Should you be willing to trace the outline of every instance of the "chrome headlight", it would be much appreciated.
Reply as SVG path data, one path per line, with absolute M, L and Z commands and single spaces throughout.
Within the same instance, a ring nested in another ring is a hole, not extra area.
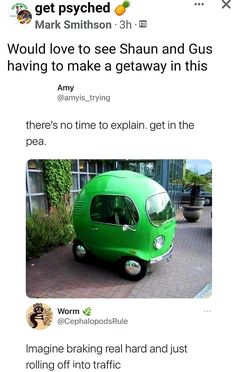
M 165 241 L 165 237 L 161 235 L 162 236 L 159 236 L 154 240 L 153 245 L 155 249 L 161 249 L 163 246 Z

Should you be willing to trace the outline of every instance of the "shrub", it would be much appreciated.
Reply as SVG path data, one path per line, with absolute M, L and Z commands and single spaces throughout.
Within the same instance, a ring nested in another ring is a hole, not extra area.
M 49 214 L 44 213 L 46 212 L 40 211 L 34 212 L 31 216 L 27 218 L 26 223 L 26 245 L 27 257 L 34 256 L 39 256 L 49 248 L 53 246 L 64 245 L 69 243 L 74 237 L 74 232 L 71 220 L 71 208 L 64 205 L 60 205 L 52 208 Z
M 45 191 L 47 195 L 50 207 L 56 206 L 60 206 L 61 203 L 67 203 L 69 200 L 70 191 L 72 183 L 71 170 L 71 160 L 44 160 L 43 163 L 44 167 L 44 171 Z

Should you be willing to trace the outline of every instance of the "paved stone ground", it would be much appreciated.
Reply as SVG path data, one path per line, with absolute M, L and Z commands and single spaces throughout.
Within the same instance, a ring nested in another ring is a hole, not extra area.
M 29 297 L 38 298 L 193 298 L 212 281 L 212 250 L 211 207 L 205 207 L 201 219 L 195 223 L 186 223 L 181 213 L 178 213 L 178 218 L 176 235 L 174 243 L 175 247 L 171 261 L 169 263 L 161 262 L 157 265 L 153 265 L 147 276 L 139 282 L 130 282 L 120 277 L 116 267 L 109 264 L 95 261 L 90 263 L 84 264 L 75 262 L 72 254 L 70 245 L 55 248 L 40 258 L 28 261 L 26 267 L 27 271 L 26 278 L 27 285 L 26 292 Z

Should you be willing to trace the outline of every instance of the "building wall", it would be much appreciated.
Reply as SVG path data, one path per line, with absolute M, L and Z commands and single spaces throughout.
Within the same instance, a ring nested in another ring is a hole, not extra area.
M 72 189 L 71 190 L 71 203 L 73 203 L 80 190 L 85 184 L 87 182 L 98 174 L 111 170 L 129 170 L 138 172 L 159 182 L 168 192 L 176 208 L 178 208 L 180 204 L 182 187 L 181 182 L 183 174 L 185 160 L 71 160 Z M 27 164 L 26 177 L 26 210 L 27 216 L 39 208 L 47 211 L 48 205 L 44 187 L 43 166 L 43 160 L 29 160 Z
M 126 169 L 138 172 L 148 177 L 152 178 L 162 185 L 168 192 L 176 208 L 179 208 L 181 200 L 182 185 L 181 181 L 183 177 L 184 165 L 185 161 L 183 160 L 127 160 L 119 160 L 118 163 L 119 169 Z

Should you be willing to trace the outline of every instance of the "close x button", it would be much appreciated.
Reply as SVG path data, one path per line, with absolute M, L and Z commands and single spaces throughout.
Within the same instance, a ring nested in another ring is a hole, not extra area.
M 231 4 L 231 0 L 222 0 L 223 6 L 222 4 L 222 9 L 229 8 L 227 9 L 231 9 L 230 2 Z

